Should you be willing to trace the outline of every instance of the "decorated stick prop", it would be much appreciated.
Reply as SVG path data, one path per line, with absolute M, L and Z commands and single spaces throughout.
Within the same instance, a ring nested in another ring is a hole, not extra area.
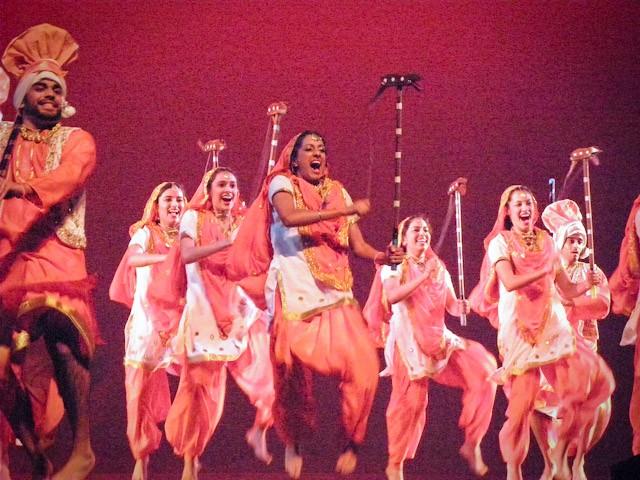
M 548 197 L 549 204 L 554 203 L 556 200 L 556 182 L 555 178 L 549 178 L 549 199 Z
M 578 148 L 571 153 L 570 159 L 572 163 L 571 170 L 580 162 L 582 162 L 583 172 L 584 197 L 586 213 L 587 246 L 589 249 L 589 261 L 591 272 L 595 271 L 594 246 L 593 221 L 591 197 L 590 178 L 589 165 L 591 161 L 595 165 L 599 165 L 599 160 L 597 155 L 603 151 L 593 145 L 592 147 Z
M 271 104 L 270 104 L 267 110 L 267 115 L 270 116 L 273 125 L 272 132 L 268 164 L 267 170 L 267 174 L 269 174 L 275 165 L 276 161 L 276 153 L 279 139 L 280 129 L 280 123 L 282 116 L 287 113 L 288 107 L 285 102 L 276 102 Z
M 464 276 L 463 246 L 462 231 L 461 197 L 465 195 L 467 190 L 467 178 L 460 177 L 453 182 L 449 187 L 448 192 L 449 195 L 454 195 L 455 203 L 456 229 L 457 258 L 458 276 L 459 298 L 462 300 L 466 300 Z M 463 313 L 460 317 L 460 322 L 462 326 L 466 326 L 467 324 L 466 314 Z
M 209 170 L 209 165 L 211 162 L 211 168 L 219 168 L 219 156 L 220 152 L 226 148 L 226 142 L 222 139 L 214 139 L 216 140 L 211 140 L 204 143 L 202 141 L 198 140 L 197 144 L 203 152 L 208 154 L 207 161 L 205 167 L 205 172 Z
M 394 246 L 399 247 L 400 243 L 398 228 L 400 221 L 401 178 L 401 162 L 402 158 L 401 147 L 402 131 L 403 89 L 406 87 L 412 87 L 417 90 L 421 90 L 419 83 L 420 77 L 416 74 L 390 74 L 381 78 L 381 84 L 374 98 L 374 102 L 381 95 L 386 88 L 393 87 L 396 89 L 396 105 L 395 151 L 394 198 L 393 202 L 394 220 L 393 242 Z M 396 265 L 392 265 L 392 269 L 397 269 Z

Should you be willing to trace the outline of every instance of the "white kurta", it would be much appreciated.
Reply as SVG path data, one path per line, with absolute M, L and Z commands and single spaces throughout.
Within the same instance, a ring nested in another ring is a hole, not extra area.
M 199 262 L 194 262 L 186 265 L 187 286 L 185 307 L 180 321 L 177 335 L 173 339 L 172 344 L 178 358 L 184 358 L 191 363 L 207 361 L 231 361 L 236 359 L 247 349 L 247 334 L 239 339 L 227 337 L 219 329 L 202 280 Z M 236 287 L 242 300 L 238 305 L 234 306 L 238 319 L 244 322 L 244 331 L 248 332 L 249 328 L 260 315 L 260 311 L 240 287 Z M 188 210 L 183 216 L 180 225 L 180 237 L 185 236 L 197 240 L 197 227 L 198 213 L 193 210 Z
M 379 376 L 389 376 L 393 374 L 393 364 L 395 351 L 397 347 L 410 379 L 415 380 L 425 377 L 434 377 L 446 367 L 452 353 L 456 350 L 461 350 L 465 348 L 464 340 L 443 326 L 441 343 L 443 348 L 442 354 L 437 357 L 426 355 L 420 348 L 415 338 L 410 316 L 406 301 L 401 301 L 391 305 L 392 315 L 390 319 L 389 331 L 384 350 L 386 366 Z M 404 265 L 399 265 L 395 271 L 389 266 L 385 265 L 381 270 L 381 281 L 383 282 L 394 277 L 401 278 Z M 446 283 L 448 289 L 454 290 L 449 273 L 444 269 L 439 274 Z
M 151 275 L 151 266 L 136 267 L 136 278 L 135 291 L 131 311 L 125 327 L 125 349 L 124 364 L 128 366 L 141 367 L 152 370 L 166 366 L 170 363 L 172 352 L 170 347 L 164 345 L 158 333 L 154 330 L 152 320 L 148 312 L 147 293 Z M 147 227 L 142 227 L 134 234 L 129 243 L 129 247 L 136 246 L 140 248 L 142 253 L 148 253 L 151 237 L 151 233 Z
M 499 280 L 499 291 L 498 316 L 499 320 L 498 335 L 498 347 L 502 362 L 502 366 L 493 377 L 496 381 L 503 383 L 511 375 L 520 375 L 529 369 L 552 363 L 571 354 L 575 351 L 575 340 L 573 330 L 568 320 L 558 292 L 553 283 L 550 302 L 545 313 L 546 323 L 535 344 L 530 343 L 520 334 L 516 312 L 516 306 L 519 293 L 517 289 L 509 292 Z M 489 243 L 487 254 L 492 267 L 500 260 L 511 258 L 511 252 L 503 235 L 498 235 Z
M 297 227 L 286 227 L 281 220 L 274 207 L 270 231 L 271 241 L 273 249 L 273 256 L 268 273 L 265 290 L 269 316 L 273 318 L 276 291 L 278 288 L 281 296 L 283 318 L 289 320 L 298 320 L 306 318 L 318 312 L 341 304 L 356 303 L 351 291 L 340 291 L 316 282 L 310 270 L 304 255 L 303 245 Z M 289 178 L 279 174 L 271 180 L 268 193 L 270 203 L 277 192 L 285 191 L 294 194 L 294 188 Z M 352 202 L 347 192 L 343 189 L 346 202 L 349 206 Z

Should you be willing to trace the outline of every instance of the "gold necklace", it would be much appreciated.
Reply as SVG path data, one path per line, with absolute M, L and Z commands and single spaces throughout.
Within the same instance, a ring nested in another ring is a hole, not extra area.
M 238 218 L 234 216 L 230 213 L 219 213 L 214 211 L 213 214 L 215 221 L 220 227 L 225 238 L 230 239 L 233 233 L 237 227 L 239 223 Z M 228 219 L 228 222 L 224 221 Z
M 179 232 L 178 228 L 164 228 L 160 225 L 157 225 L 161 233 L 166 247 L 170 248 L 175 242 L 178 236 L 178 232 Z
M 54 127 L 49 130 L 33 130 L 23 125 L 20 129 L 20 134 L 22 138 L 28 141 L 38 143 L 44 142 L 44 143 L 48 144 L 53 136 L 61 129 L 61 124 L 57 123 Z
M 514 229 L 512 231 L 527 251 L 532 252 L 539 249 L 537 244 L 538 236 L 536 231 L 534 230 L 522 233 L 521 233 Z
M 407 255 L 410 262 L 417 266 L 420 271 L 424 272 L 426 268 L 426 259 L 424 258 L 417 258 L 411 255 Z

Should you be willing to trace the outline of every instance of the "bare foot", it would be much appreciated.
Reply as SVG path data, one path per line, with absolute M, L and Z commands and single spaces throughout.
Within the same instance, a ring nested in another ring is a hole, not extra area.
M 552 480 L 553 478 L 553 469 L 551 465 L 545 462 L 545 464 L 542 475 L 541 474 L 540 480 Z
M 299 479 L 300 477 L 303 464 L 303 460 L 300 454 L 299 454 L 295 445 L 287 445 L 285 449 L 285 469 L 290 478 L 295 479 Z
M 567 452 L 567 448 L 562 448 L 559 445 L 555 448 L 549 449 L 548 453 L 552 466 L 552 480 L 571 480 L 572 473 L 568 463 Z
M 355 453 L 352 449 L 348 449 L 340 455 L 336 464 L 335 471 L 340 474 L 345 475 L 351 474 L 355 470 L 357 462 L 357 457 Z
M 266 429 L 262 429 L 254 425 L 246 434 L 245 437 L 247 444 L 252 448 L 256 458 L 268 465 L 272 463 L 272 456 L 268 450 L 266 440 Z
M 463 444 L 459 451 L 460 455 L 466 460 L 471 471 L 477 476 L 481 477 L 487 474 L 488 468 L 486 464 L 484 463 L 481 452 L 480 445 Z
M 185 456 L 184 459 L 184 463 L 182 475 L 180 480 L 198 480 L 198 474 L 200 467 L 197 457 L 193 457 Z
M 132 475 L 131 480 L 148 480 L 148 472 L 149 456 L 141 459 L 137 459 L 134 468 Z
M 74 451 L 65 465 L 55 474 L 51 478 L 51 480 L 82 480 L 86 479 L 92 470 L 95 464 L 95 457 L 93 452 L 90 448 L 82 452 L 78 451 Z
M 506 480 L 523 480 L 522 474 L 521 467 L 520 465 L 511 464 L 507 464 L 507 475 Z
M 404 480 L 403 473 L 403 469 L 402 465 L 393 465 L 389 464 L 385 470 L 385 475 L 386 473 L 387 480 Z
M 581 456 L 581 458 L 575 457 L 572 467 L 572 475 L 571 480 L 587 480 L 586 474 L 584 470 L 584 456 Z

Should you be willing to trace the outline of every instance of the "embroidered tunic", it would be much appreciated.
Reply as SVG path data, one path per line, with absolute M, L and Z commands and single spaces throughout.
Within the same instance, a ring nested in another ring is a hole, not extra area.
M 305 251 L 298 227 L 286 227 L 282 222 L 275 209 L 273 209 L 270 232 L 273 249 L 273 256 L 268 274 L 265 290 L 270 316 L 273 316 L 275 292 L 278 287 L 282 303 L 282 312 L 284 320 L 300 320 L 314 315 L 324 310 L 340 305 L 357 303 L 353 296 L 351 289 L 337 290 L 315 280 L 308 259 L 305 255 Z M 283 175 L 276 175 L 270 183 L 268 195 L 271 203 L 275 194 L 281 191 L 290 192 L 295 199 L 296 192 L 290 179 Z M 343 194 L 346 204 L 350 205 L 352 201 L 346 190 L 342 189 Z M 348 245 L 347 231 L 343 240 Z
M 186 302 L 177 333 L 172 343 L 175 354 L 179 357 L 186 357 L 187 361 L 193 363 L 207 361 L 229 361 L 237 359 L 247 348 L 247 337 L 246 333 L 241 339 L 227 337 L 217 324 L 215 315 L 208 297 L 203 279 L 199 262 L 193 262 L 185 266 L 187 279 Z M 239 301 L 231 307 L 236 318 L 244 322 L 245 333 L 260 315 L 260 311 L 240 287 L 236 286 Z M 199 246 L 200 223 L 205 212 L 189 210 L 183 215 L 180 225 L 180 236 L 186 236 L 193 239 Z
M 511 375 L 520 375 L 529 369 L 552 363 L 575 352 L 575 342 L 574 333 L 569 323 L 552 275 L 548 274 L 541 280 L 521 289 L 510 291 L 499 281 L 498 324 L 498 347 L 502 362 L 502 366 L 494 376 L 497 381 L 503 382 Z M 516 235 L 511 232 L 502 232 L 491 240 L 486 252 L 493 269 L 499 260 L 511 261 L 516 275 L 530 271 L 529 262 L 539 256 L 543 259 L 553 251 L 554 247 L 552 240 L 546 233 L 538 230 L 538 247 L 533 251 L 529 251 L 517 241 Z
M 428 316 L 421 315 L 412 321 L 412 315 L 416 315 L 407 299 L 391 305 L 392 315 L 390 321 L 389 334 L 385 343 L 385 353 L 386 367 L 379 376 L 389 376 L 393 374 L 393 362 L 396 349 L 398 350 L 407 370 L 410 380 L 414 380 L 426 377 L 433 377 L 442 371 L 446 367 L 452 353 L 456 350 L 461 350 L 465 348 L 464 340 L 448 330 L 444 322 L 447 293 L 454 291 L 450 275 L 440 260 L 434 257 L 425 263 L 425 268 L 434 268 L 432 278 L 418 288 L 430 289 L 429 298 L 432 303 Z M 397 267 L 395 271 L 389 266 L 383 266 L 380 273 L 382 282 L 392 278 L 402 278 L 404 269 L 412 267 L 406 262 Z M 426 352 L 418 344 L 415 333 L 416 324 L 423 331 L 423 335 L 431 340 L 430 352 Z

